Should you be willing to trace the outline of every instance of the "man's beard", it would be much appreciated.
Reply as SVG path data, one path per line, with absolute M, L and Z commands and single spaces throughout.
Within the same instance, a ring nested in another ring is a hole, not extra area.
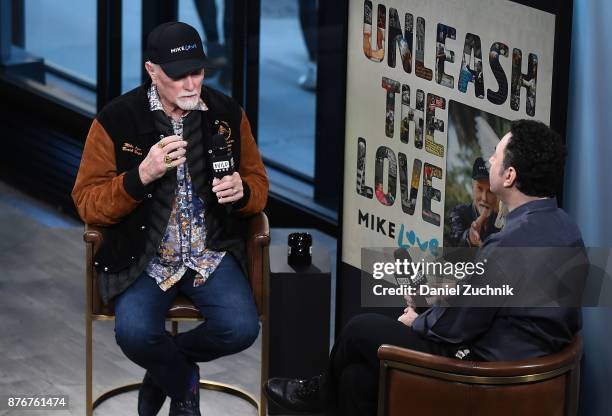
M 198 107 L 199 103 L 199 95 L 196 94 L 196 95 L 184 97 L 178 97 L 176 101 L 177 106 L 183 110 L 185 111 L 189 111 L 194 110 Z
M 475 202 L 474 205 L 478 214 L 478 215 L 482 215 L 482 213 L 485 209 L 490 208 L 490 207 L 483 205 L 479 202 Z

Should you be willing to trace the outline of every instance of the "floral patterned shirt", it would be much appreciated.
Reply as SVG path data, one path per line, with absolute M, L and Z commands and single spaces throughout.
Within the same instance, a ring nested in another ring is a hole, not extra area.
M 146 269 L 147 274 L 154 278 L 161 289 L 165 291 L 181 279 L 187 268 L 196 271 L 194 286 L 203 284 L 220 263 L 225 253 L 213 251 L 206 248 L 206 225 L 204 219 L 205 206 L 203 200 L 194 194 L 190 175 L 186 163 L 177 167 L 177 180 L 175 198 L 167 227 L 157 252 L 148 265 Z M 151 111 L 163 110 L 156 87 L 152 84 L 148 92 L 149 103 Z M 184 115 L 178 122 L 171 118 L 174 135 L 182 136 Z M 201 99 L 197 111 L 208 111 L 205 104 Z

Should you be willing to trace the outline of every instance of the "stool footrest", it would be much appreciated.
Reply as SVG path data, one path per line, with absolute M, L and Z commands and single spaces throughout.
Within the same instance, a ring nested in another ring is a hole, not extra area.
M 199 381 L 199 385 L 201 389 L 216 391 L 232 395 L 246 401 L 258 410 L 260 406 L 259 401 L 249 392 L 239 387 L 224 383 L 201 379 Z M 108 399 L 121 394 L 139 389 L 142 383 L 133 383 L 112 389 L 100 395 L 93 403 L 92 408 L 94 409 Z

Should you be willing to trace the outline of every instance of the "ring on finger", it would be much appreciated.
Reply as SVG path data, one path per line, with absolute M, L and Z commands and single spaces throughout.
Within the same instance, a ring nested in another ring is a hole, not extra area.
M 166 170 L 169 170 L 173 168 L 173 167 L 171 164 L 171 163 L 173 160 L 169 155 L 165 155 L 164 157 L 164 161 L 166 168 Z
M 159 144 L 157 144 L 159 148 L 163 149 L 165 145 L 163 142 L 163 140 L 162 140 L 157 143 Z

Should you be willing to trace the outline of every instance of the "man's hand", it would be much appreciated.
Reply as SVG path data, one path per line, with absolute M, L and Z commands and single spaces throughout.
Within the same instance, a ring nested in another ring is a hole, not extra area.
M 212 183 L 213 187 L 211 191 L 215 192 L 220 204 L 232 203 L 238 201 L 244 196 L 243 189 L 242 180 L 238 172 L 235 172 L 231 175 L 224 176 L 222 179 L 215 178 Z
M 416 307 L 416 303 L 413 297 L 407 294 L 404 294 L 404 298 L 406 302 L 407 307 L 414 308 Z
M 159 142 L 152 146 L 144 160 L 140 164 L 138 170 L 141 181 L 145 186 L 162 177 L 168 170 L 185 163 L 186 159 L 185 155 L 186 151 L 187 142 L 183 140 L 181 136 L 174 135 L 162 138 Z
M 476 247 L 480 246 L 481 243 L 480 234 L 484 225 L 488 219 L 491 213 L 491 208 L 483 208 L 481 214 L 476 220 L 472 222 L 469 232 L 468 237 L 469 242 L 471 246 Z
M 402 322 L 405 326 L 411 327 L 414 321 L 418 316 L 418 315 L 412 307 L 413 306 L 409 306 L 404 309 L 404 313 L 400 316 L 398 317 L 398 321 Z

